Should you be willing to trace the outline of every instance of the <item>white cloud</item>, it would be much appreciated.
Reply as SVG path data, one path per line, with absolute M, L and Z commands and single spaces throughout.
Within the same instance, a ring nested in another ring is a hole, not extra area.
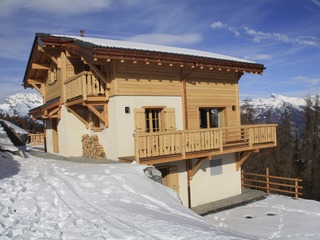
M 201 41 L 203 37 L 199 34 L 190 34 L 174 35 L 158 33 L 154 33 L 152 34 L 143 34 L 128 38 L 126 40 L 130 41 L 156 44 L 165 45 L 188 45 L 197 43 Z
M 281 33 L 274 32 L 274 33 L 260 31 L 250 28 L 246 26 L 237 27 L 226 24 L 219 21 L 212 23 L 211 26 L 214 29 L 221 28 L 226 29 L 231 32 L 237 37 L 239 37 L 242 35 L 246 35 L 250 37 L 253 42 L 260 42 L 266 40 L 272 40 L 287 43 L 302 45 L 315 46 L 319 46 L 320 44 L 320 43 L 316 37 L 306 37 L 302 36 L 296 37 L 291 37 L 285 34 Z
M 95 12 L 99 12 L 111 6 L 111 0 L 89 0 L 91 1 L 83 0 L 40 0 L 42 1 L 36 0 L 1 0 L 0 5 L 0 16 L 4 16 L 9 15 L 13 13 L 22 9 L 33 11 L 42 11 L 50 13 L 54 13 L 58 15 L 65 14 L 69 14 L 78 15 L 86 13 Z
M 271 55 L 263 54 L 257 54 L 255 55 L 246 56 L 243 58 L 247 59 L 252 60 L 272 60 L 272 56 Z
M 225 26 L 222 22 L 218 21 L 211 24 L 212 29 L 213 28 L 216 29 L 220 28 L 224 28 Z
M 303 76 L 298 76 L 291 79 L 299 81 L 301 81 L 313 86 L 319 85 L 320 83 L 320 78 L 311 78 Z

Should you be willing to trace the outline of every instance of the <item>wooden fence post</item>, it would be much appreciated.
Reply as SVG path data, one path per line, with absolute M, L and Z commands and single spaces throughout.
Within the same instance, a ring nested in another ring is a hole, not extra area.
M 270 183 L 269 172 L 269 168 L 266 168 L 266 185 L 268 195 L 270 192 Z
M 299 185 L 298 180 L 299 179 L 295 178 L 295 198 L 298 199 L 298 194 L 299 193 L 298 190 L 299 192 L 298 188 L 299 190 L 298 185 Z

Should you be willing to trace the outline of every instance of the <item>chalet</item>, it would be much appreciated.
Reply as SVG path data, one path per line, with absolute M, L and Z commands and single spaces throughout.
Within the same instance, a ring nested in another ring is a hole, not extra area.
M 24 88 L 34 88 L 41 93 L 44 101 L 43 105 L 30 111 L 32 118 L 46 120 L 46 139 L 47 151 L 65 156 L 92 155 L 122 161 L 153 165 L 163 173 L 163 183 L 172 188 L 178 193 L 184 205 L 191 207 L 236 195 L 241 193 L 241 175 L 239 170 L 242 164 L 252 152 L 256 152 L 262 149 L 276 146 L 276 125 L 269 124 L 259 125 L 241 125 L 239 101 L 239 80 L 245 73 L 262 74 L 265 66 L 247 60 L 206 52 L 188 49 L 77 36 L 55 35 L 38 33 L 35 37 L 24 78 Z

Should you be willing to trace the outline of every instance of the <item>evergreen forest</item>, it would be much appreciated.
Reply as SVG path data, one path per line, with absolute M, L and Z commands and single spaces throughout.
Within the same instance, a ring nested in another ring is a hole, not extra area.
M 320 107 L 319 94 L 314 97 L 308 96 L 305 98 L 306 102 L 304 118 L 304 126 L 300 131 L 292 126 L 292 119 L 289 111 L 284 112 L 278 121 L 277 134 L 277 147 L 261 150 L 257 153 L 252 153 L 245 163 L 241 166 L 244 172 L 266 174 L 266 168 L 269 168 L 270 175 L 283 177 L 298 178 L 302 179 L 303 192 L 302 198 L 311 199 L 320 201 L 320 114 Z M 241 108 L 241 120 L 242 124 L 255 124 L 255 110 L 249 102 L 245 100 Z M 265 124 L 272 123 L 269 117 L 272 113 L 268 113 L 265 120 Z

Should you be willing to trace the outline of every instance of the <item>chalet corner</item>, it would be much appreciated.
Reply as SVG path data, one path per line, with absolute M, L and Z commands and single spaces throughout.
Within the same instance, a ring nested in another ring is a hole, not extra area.
M 240 169 L 242 164 L 252 152 L 256 152 L 262 149 L 276 146 L 276 125 L 271 124 L 261 125 L 241 125 L 240 120 L 239 93 L 238 83 L 243 73 L 261 74 L 265 66 L 250 61 L 212 53 L 187 49 L 94 38 L 46 34 L 36 34 L 23 81 L 25 88 L 35 88 L 45 100 L 43 105 L 30 111 L 32 118 L 46 120 L 46 143 L 48 152 L 58 153 L 64 156 L 80 156 L 84 154 L 93 157 L 102 157 L 122 161 L 136 161 L 142 164 L 152 164 L 163 173 L 163 183 L 174 189 L 179 195 L 184 205 L 191 207 L 236 195 L 241 193 Z

